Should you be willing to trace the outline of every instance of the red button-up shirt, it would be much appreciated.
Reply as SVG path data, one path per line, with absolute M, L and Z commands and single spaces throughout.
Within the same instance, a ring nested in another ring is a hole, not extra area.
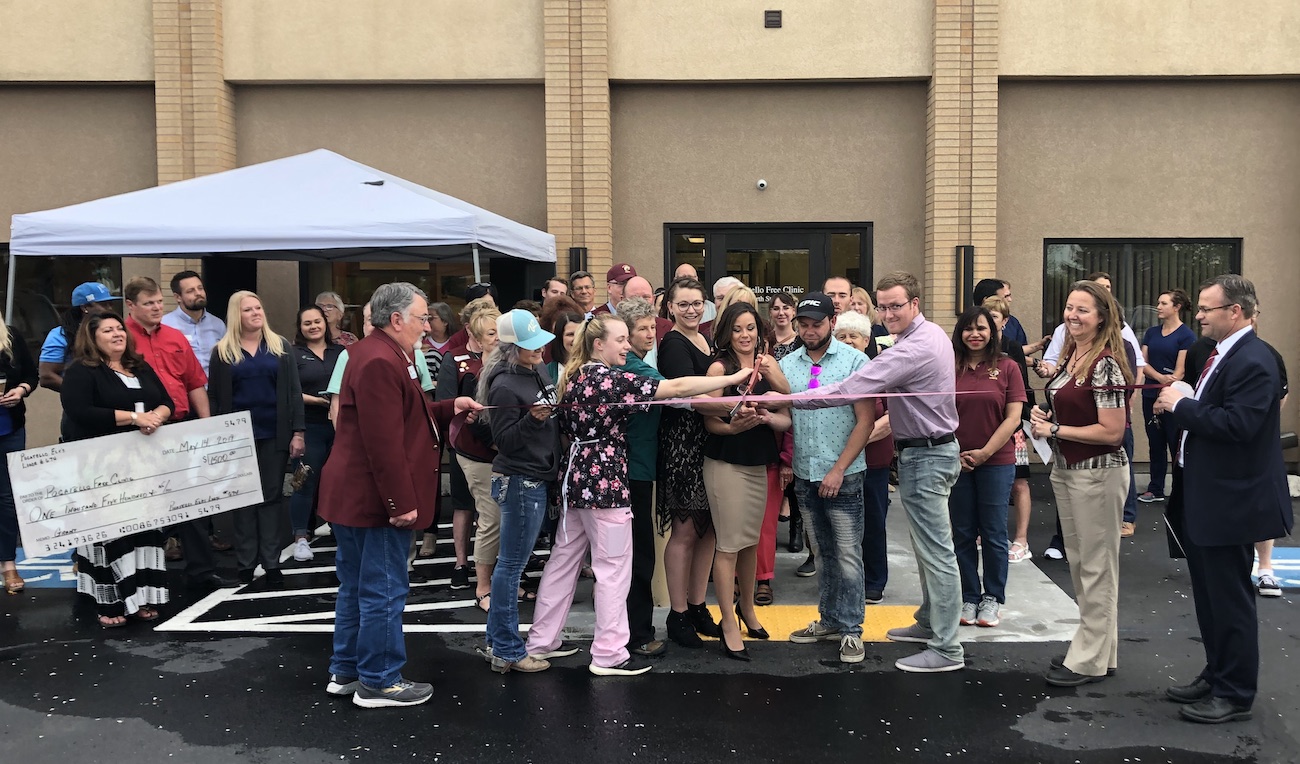
M 189 392 L 207 385 L 207 378 L 185 335 L 176 329 L 161 324 L 151 333 L 129 315 L 124 321 L 133 338 L 136 349 L 158 376 L 176 406 L 171 419 L 177 422 L 189 415 Z

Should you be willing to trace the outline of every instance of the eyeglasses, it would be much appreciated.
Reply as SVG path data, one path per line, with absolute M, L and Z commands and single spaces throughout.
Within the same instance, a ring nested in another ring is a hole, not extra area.
M 1202 306 L 1198 306 L 1196 310 L 1196 314 L 1208 314 L 1216 310 L 1230 309 L 1236 305 L 1235 303 L 1225 305 L 1210 307 Z
M 422 323 L 429 323 L 433 317 L 432 313 L 420 316 L 412 316 L 412 320 Z
M 877 310 L 884 313 L 895 313 L 900 311 L 907 306 L 911 305 L 911 301 L 906 303 L 896 304 L 883 304 L 878 306 Z
M 699 311 L 703 309 L 705 303 L 701 300 L 690 302 L 678 302 L 673 305 L 679 310 L 683 312 L 692 311 Z
M 810 371 L 811 375 L 811 378 L 809 382 L 808 389 L 817 389 L 820 385 L 819 376 L 822 370 L 821 366 L 818 364 L 813 364 Z

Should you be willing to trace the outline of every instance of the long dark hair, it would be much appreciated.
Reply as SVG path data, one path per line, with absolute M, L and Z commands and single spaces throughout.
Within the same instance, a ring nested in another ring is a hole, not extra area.
M 294 344 L 304 347 L 308 346 L 308 340 L 302 332 L 301 327 L 301 323 L 305 314 L 310 311 L 318 312 L 325 323 L 325 334 L 323 339 L 327 345 L 330 344 L 328 320 L 324 313 L 323 309 L 315 304 L 305 306 L 298 311 L 295 321 L 295 331 Z
M 730 374 L 740 370 L 741 364 L 732 346 L 732 334 L 735 324 L 746 315 L 753 315 L 758 335 L 756 339 L 755 355 L 766 352 L 768 332 L 765 322 L 755 307 L 746 302 L 735 302 L 726 308 L 714 324 L 715 359 L 723 364 L 725 373 Z
M 971 361 L 982 361 L 991 366 L 995 366 L 1002 356 L 1000 341 L 1000 331 L 989 310 L 981 305 L 969 307 L 957 320 L 952 337 L 958 373 L 965 369 Z M 990 338 L 980 359 L 973 358 L 971 352 L 962 339 L 963 332 L 974 326 L 980 317 L 984 318 L 990 328 Z
M 565 330 L 569 324 L 581 324 L 585 319 L 585 314 L 578 312 L 565 312 L 557 314 L 554 318 L 552 332 L 556 337 L 549 343 L 551 359 L 556 362 L 560 368 L 564 367 L 569 357 L 569 351 L 564 342 L 564 336 Z
M 87 314 L 77 332 L 73 358 L 85 366 L 94 367 L 107 364 L 108 358 L 99 348 L 95 340 L 96 332 L 103 322 L 110 320 L 118 322 L 122 327 L 126 335 L 126 345 L 121 361 L 123 368 L 134 371 L 146 365 L 142 356 L 136 351 L 133 337 L 120 316 L 110 310 L 94 314 Z

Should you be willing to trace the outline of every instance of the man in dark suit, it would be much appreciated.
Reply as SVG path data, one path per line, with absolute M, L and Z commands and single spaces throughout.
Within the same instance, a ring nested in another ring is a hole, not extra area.
M 407 282 L 382 285 L 371 297 L 371 321 L 377 331 L 349 348 L 349 358 L 340 389 L 335 441 L 319 483 L 319 514 L 330 523 L 337 543 L 336 568 L 339 581 L 329 695 L 351 696 L 355 705 L 368 708 L 417 705 L 430 699 L 432 686 L 403 679 L 401 671 L 406 661 L 401 619 L 409 587 L 406 562 L 413 529 L 431 525 L 440 487 L 441 436 L 454 413 L 468 412 L 471 419 L 482 406 L 465 397 L 429 404 L 418 380 L 412 350 L 428 327 L 428 307 L 425 293 Z
M 1200 375 L 1193 395 L 1189 397 L 1173 387 L 1162 390 L 1155 407 L 1156 413 L 1171 412 L 1173 423 L 1183 432 L 1179 460 L 1182 467 L 1183 538 L 1198 620 L 1206 655 L 1206 665 L 1192 684 L 1167 688 L 1168 698 L 1184 704 L 1180 715 L 1191 722 L 1214 723 L 1248 719 L 1257 688 L 1259 663 L 1258 628 L 1254 588 L 1250 577 L 1254 542 L 1289 534 L 1293 521 L 1279 439 L 1281 386 L 1277 363 L 1250 327 L 1257 303 L 1253 284 L 1237 274 L 1218 276 L 1202 286 L 1196 315 L 1204 334 L 1218 343 Z

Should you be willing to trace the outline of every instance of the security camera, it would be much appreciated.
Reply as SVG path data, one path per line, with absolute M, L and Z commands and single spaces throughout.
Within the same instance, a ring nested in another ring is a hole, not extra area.
M 760 190 L 765 190 L 768 186 L 768 182 L 764 179 L 759 179 L 756 184 L 757 188 Z

